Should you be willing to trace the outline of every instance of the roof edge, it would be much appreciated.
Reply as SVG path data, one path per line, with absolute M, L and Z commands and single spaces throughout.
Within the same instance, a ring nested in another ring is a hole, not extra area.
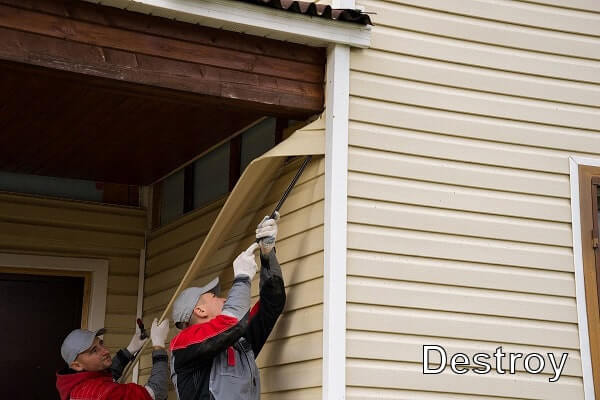
M 320 17 L 302 13 L 290 12 L 282 9 L 253 4 L 253 0 L 204 0 L 200 1 L 180 0 L 84 0 L 93 3 L 116 7 L 136 12 L 144 13 L 185 22 L 285 41 L 314 46 L 323 47 L 333 44 L 339 44 L 362 48 L 370 47 L 371 35 L 371 25 L 365 25 Z

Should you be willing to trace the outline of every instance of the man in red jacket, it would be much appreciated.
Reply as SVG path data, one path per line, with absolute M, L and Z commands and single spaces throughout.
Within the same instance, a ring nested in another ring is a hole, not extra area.
M 163 400 L 167 398 L 168 390 L 168 357 L 164 347 L 169 328 L 169 323 L 167 319 L 160 324 L 154 319 L 151 330 L 151 338 L 154 349 L 152 354 L 153 364 L 151 375 L 145 387 L 134 383 L 124 384 L 116 383 L 127 364 L 131 361 L 147 339 L 141 339 L 139 334 L 135 334 L 127 348 L 119 351 L 113 360 L 100 337 L 106 331 L 102 329 L 95 332 L 81 329 L 74 330 L 66 337 L 61 348 L 61 354 L 68 366 L 57 373 L 57 381 L 56 385 L 62 400 Z

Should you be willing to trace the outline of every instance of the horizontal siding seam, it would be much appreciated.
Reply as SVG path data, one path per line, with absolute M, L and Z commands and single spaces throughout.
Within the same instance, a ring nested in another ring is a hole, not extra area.
M 509 294 L 514 294 L 533 295 L 541 297 L 565 299 L 572 300 L 576 298 L 575 294 L 571 295 L 549 294 L 534 292 L 527 292 L 518 290 L 500 289 L 492 287 L 471 286 L 454 283 L 432 283 L 428 281 L 424 281 L 404 279 L 400 279 L 388 277 L 382 277 L 366 275 L 349 274 L 347 276 L 347 286 L 350 286 L 353 278 L 366 278 L 372 280 L 376 280 L 384 282 L 413 283 L 417 283 L 432 287 L 453 288 L 463 288 L 475 291 L 486 291 L 491 292 L 497 295 L 500 295 L 504 293 Z M 352 302 L 356 304 L 369 304 L 378 305 L 374 303 L 362 303 Z
M 554 123 L 524 120 L 522 119 L 494 116 L 487 114 L 465 111 L 464 110 L 458 111 L 437 107 L 422 105 L 417 105 L 409 103 L 388 100 L 384 100 L 380 98 L 363 95 L 351 94 L 351 97 L 359 99 L 379 101 L 395 105 L 399 105 L 410 106 L 430 110 L 445 112 L 454 113 L 466 116 L 485 117 L 493 120 L 502 121 L 508 121 L 528 124 L 545 127 L 568 128 L 576 129 L 581 131 L 596 134 L 600 133 L 600 130 L 588 128 L 580 127 L 573 128 L 571 125 L 562 125 Z M 350 120 L 352 120 L 352 113 L 350 116 Z
M 595 110 L 600 107 L 600 104 L 595 105 L 591 105 L 566 101 L 552 100 L 547 98 L 522 95 L 490 90 L 479 89 L 475 88 L 456 85 L 439 83 L 440 82 L 433 83 L 430 81 L 416 79 L 405 77 L 400 77 L 384 73 L 376 72 L 366 69 L 357 68 L 351 66 L 351 72 L 362 73 L 380 77 L 389 78 L 396 80 L 400 80 L 413 83 L 429 85 L 433 85 L 444 88 L 463 90 L 489 95 L 493 95 L 509 97 L 517 99 L 529 100 L 553 104 L 562 104 L 570 106 L 574 106 L 590 108 Z M 514 72 L 496 69 L 479 67 L 468 65 L 481 70 L 500 71 L 518 75 L 528 75 Z M 551 78 L 532 75 L 532 77 L 548 79 L 559 81 L 572 82 L 578 82 L 559 78 Z M 445 63 L 465 66 L 465 64 L 454 63 L 446 61 L 440 61 Z M 425 60 L 430 60 L 424 57 L 418 57 L 410 55 L 413 57 Z M 596 84 L 588 84 L 592 86 L 600 86 Z M 390 53 L 394 55 L 399 53 Z M 356 96 L 354 93 L 350 96 Z
M 546 51 L 524 47 L 512 46 L 505 44 L 501 44 L 477 40 L 451 36 L 447 34 L 431 33 L 433 32 L 422 31 L 414 29 L 402 28 L 398 26 L 386 24 L 380 21 L 375 21 L 376 24 L 375 29 L 387 29 L 417 34 L 437 38 L 447 39 L 464 43 L 487 46 L 510 51 L 518 51 L 534 55 L 539 54 L 539 55 L 559 57 L 588 62 L 595 62 L 600 60 L 600 58 L 584 57 L 571 54 L 567 54 L 551 51 Z
M 408 7 L 429 12 L 440 13 L 463 17 L 470 18 L 482 21 L 487 21 L 514 26 L 520 26 L 529 28 L 540 29 L 545 31 L 566 33 L 579 35 L 585 37 L 596 38 L 600 37 L 600 35 L 596 35 L 584 33 L 577 31 L 571 31 L 545 27 L 541 26 L 522 23 L 513 22 L 506 19 L 496 19 L 488 17 L 479 16 L 447 10 L 442 10 L 406 2 L 399 0 L 379 0 L 382 2 L 393 4 L 399 4 Z M 524 3 L 529 3 L 546 7 L 546 4 L 537 3 L 530 1 L 521 1 Z M 593 11 L 586 10 L 582 12 L 586 12 L 592 15 L 597 15 Z M 572 9 L 565 7 L 561 8 L 572 10 Z M 582 11 L 578 9 L 574 9 L 573 10 Z M 519 0 L 514 1 L 519 3 Z

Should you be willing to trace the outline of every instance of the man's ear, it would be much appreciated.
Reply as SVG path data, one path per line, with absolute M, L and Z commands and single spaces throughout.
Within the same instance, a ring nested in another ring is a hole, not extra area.
M 74 361 L 68 366 L 72 369 L 76 371 L 80 372 L 84 370 L 83 366 L 78 361 Z
M 197 305 L 194 309 L 194 314 L 199 318 L 206 318 L 208 315 L 206 308 L 202 305 Z

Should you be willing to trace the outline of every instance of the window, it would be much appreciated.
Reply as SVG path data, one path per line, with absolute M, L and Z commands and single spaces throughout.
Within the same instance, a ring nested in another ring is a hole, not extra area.
M 287 127 L 288 121 L 284 119 L 266 118 L 246 130 L 218 147 L 203 155 L 192 163 L 180 169 L 154 185 L 153 227 L 158 227 L 169 223 L 191 211 L 204 206 L 228 194 L 250 162 L 276 145 L 281 139 L 283 130 Z
M 16 193 L 40 195 L 50 197 L 125 205 L 135 206 L 139 206 L 139 187 L 132 185 L 99 182 L 88 180 L 76 179 L 57 177 L 24 174 L 5 172 L 0 171 L 0 191 Z

